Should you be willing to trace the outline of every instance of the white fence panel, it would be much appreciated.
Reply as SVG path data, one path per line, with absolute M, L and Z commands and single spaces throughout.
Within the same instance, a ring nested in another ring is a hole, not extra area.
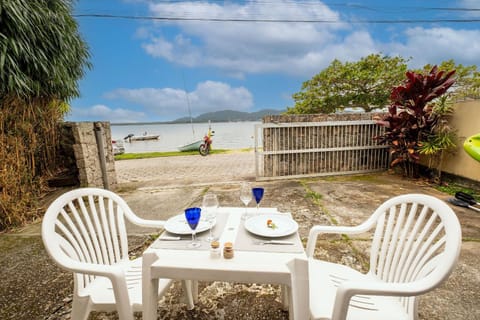
M 387 170 L 389 162 L 388 146 L 378 144 L 373 138 L 382 134 L 384 129 L 371 120 L 359 120 L 354 121 L 299 122 L 295 123 L 267 123 L 256 125 L 255 130 L 255 152 L 256 174 L 257 180 L 265 180 L 287 178 L 320 176 L 363 173 Z

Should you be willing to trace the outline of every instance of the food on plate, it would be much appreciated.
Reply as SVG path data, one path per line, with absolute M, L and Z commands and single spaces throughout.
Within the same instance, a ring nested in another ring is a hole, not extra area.
M 270 219 L 268 219 L 267 222 L 267 227 L 273 229 L 277 228 L 277 227 L 274 222 Z

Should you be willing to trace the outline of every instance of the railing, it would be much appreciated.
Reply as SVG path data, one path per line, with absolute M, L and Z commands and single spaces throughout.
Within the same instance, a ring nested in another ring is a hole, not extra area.
M 294 123 L 266 123 L 255 126 L 255 154 L 256 176 L 257 180 L 320 176 L 363 173 L 387 170 L 389 161 L 388 147 L 377 143 L 373 138 L 383 133 L 384 128 L 376 125 L 374 121 L 367 120 L 351 121 L 302 122 Z

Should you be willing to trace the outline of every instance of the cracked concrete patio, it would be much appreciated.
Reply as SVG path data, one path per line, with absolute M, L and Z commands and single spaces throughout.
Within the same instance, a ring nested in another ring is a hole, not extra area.
M 254 181 L 253 153 L 204 157 L 192 156 L 187 159 L 168 158 L 169 168 L 162 167 L 162 160 L 150 160 L 148 168 L 141 168 L 141 160 L 118 161 L 117 174 L 127 176 L 133 173 L 121 171 L 133 167 L 144 173 L 130 181 L 126 178 L 118 187 L 117 191 L 138 215 L 147 218 L 165 219 L 182 211 L 185 207 L 201 204 L 201 196 L 207 189 L 217 194 L 222 206 L 241 206 L 238 196 L 239 181 Z M 299 231 L 302 239 L 306 241 L 309 228 L 316 224 L 357 224 L 366 219 L 380 203 L 393 196 L 406 193 L 427 193 L 446 200 L 449 196 L 436 190 L 423 181 L 412 181 L 387 173 L 365 175 L 262 182 L 266 192 L 261 206 L 276 207 L 281 211 L 291 213 L 300 226 Z M 46 254 L 40 237 L 40 220 L 18 231 L 0 234 L 2 275 L 0 282 L 0 319 L 68 319 L 73 285 L 72 276 L 56 267 Z M 180 300 L 180 287 L 177 283 L 160 302 L 158 308 L 159 319 L 288 319 L 288 312 L 282 310 L 278 286 L 214 282 L 201 284 L 199 302 L 194 310 L 188 311 Z M 479 214 L 472 210 L 454 207 L 462 225 L 463 241 L 460 260 L 451 277 L 439 288 L 423 296 L 420 301 L 420 319 L 480 319 L 479 293 L 480 277 L 479 251 L 480 247 L 480 225 Z M 316 255 L 320 258 L 347 264 L 361 270 L 365 270 L 367 259 L 365 253 L 369 243 L 365 237 L 348 241 L 330 237 L 321 241 L 317 247 Z M 132 254 L 141 252 L 151 230 L 130 228 Z M 116 314 L 92 313 L 89 319 L 117 319 Z M 199 175 L 197 171 L 208 169 L 208 174 Z M 235 165 L 239 158 L 243 158 L 241 167 Z M 58 190 L 52 197 L 66 190 Z M 167 178 L 162 179 L 162 171 Z

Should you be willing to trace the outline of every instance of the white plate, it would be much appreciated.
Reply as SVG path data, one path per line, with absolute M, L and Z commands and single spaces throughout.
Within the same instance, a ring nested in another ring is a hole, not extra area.
M 166 221 L 164 227 L 168 232 L 182 235 L 187 234 L 191 234 L 192 230 L 189 226 L 187 222 L 184 214 L 179 214 L 179 215 L 172 217 Z M 210 229 L 210 224 L 206 220 L 201 218 L 199 223 L 196 229 L 196 234 Z M 212 228 L 216 223 L 215 219 L 212 224 Z
M 257 235 L 267 237 L 280 237 L 290 235 L 298 230 L 298 224 L 293 219 L 286 215 L 278 214 L 262 214 L 249 218 L 245 223 L 245 228 L 250 232 Z M 276 227 L 272 228 L 268 227 L 267 222 L 268 220 L 272 220 Z

